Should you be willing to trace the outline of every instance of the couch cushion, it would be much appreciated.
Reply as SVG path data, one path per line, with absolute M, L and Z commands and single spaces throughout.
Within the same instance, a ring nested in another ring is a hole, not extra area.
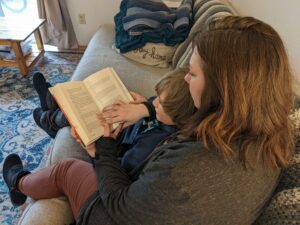
M 172 66 L 177 67 L 184 68 L 188 62 L 192 52 L 192 48 L 191 41 L 194 35 L 197 31 L 201 30 L 205 23 L 212 19 L 230 15 L 236 15 L 236 13 L 226 0 L 196 0 L 193 7 L 194 23 L 190 31 L 188 38 L 182 43 L 177 48 L 172 61 Z
M 274 225 L 295 224 L 299 224 L 300 218 L 300 137 L 298 137 L 295 156 L 292 160 L 287 168 L 282 171 L 281 179 L 273 197 L 272 197 L 270 202 L 257 220 L 255 225 Z
M 65 127 L 61 129 L 60 129 L 55 139 L 52 146 L 52 150 L 49 155 L 46 164 L 47 166 L 55 164 L 67 158 L 75 158 L 83 160 L 88 162 L 91 160 L 90 159 L 87 153 L 77 141 L 71 136 L 70 127 Z
M 81 80 L 93 73 L 104 68 L 109 67 L 113 67 L 118 74 L 125 85 L 129 90 L 135 91 L 145 96 L 145 97 L 149 97 L 155 94 L 153 87 L 161 76 L 167 72 L 171 70 L 171 68 L 163 69 L 145 65 L 138 63 L 126 58 L 118 53 L 111 48 L 114 42 L 114 25 L 105 25 L 101 25 L 99 29 L 95 34 L 91 40 L 85 52 L 72 77 L 72 80 Z
M 35 202 L 29 205 L 23 213 L 22 216 L 18 222 L 18 225 L 42 225 L 40 224 L 47 225 L 66 225 L 73 224 L 74 220 L 72 212 L 70 205 L 65 197 L 60 197 L 62 198 L 57 198 L 41 200 Z

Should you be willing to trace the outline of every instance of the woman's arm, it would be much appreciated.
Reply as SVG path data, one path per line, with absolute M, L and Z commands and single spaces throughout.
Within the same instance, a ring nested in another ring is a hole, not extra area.
M 139 176 L 138 180 L 132 181 L 120 164 L 116 156 L 116 142 L 111 138 L 103 137 L 96 142 L 97 150 L 95 162 L 95 167 L 99 185 L 99 193 L 105 208 L 110 217 L 119 224 L 126 225 L 138 225 L 142 224 L 147 225 L 160 224 L 177 224 L 174 221 L 176 213 L 183 213 L 179 205 L 173 204 L 178 196 L 178 190 L 176 185 L 172 182 L 171 169 L 174 165 L 169 163 L 168 159 L 158 159 L 163 156 L 164 152 L 160 151 L 153 153 L 152 157 L 156 157 L 150 164 Z
M 182 211 L 181 207 L 174 205 L 174 197 L 178 198 L 177 194 L 178 190 L 172 181 L 171 170 L 174 166 L 173 162 L 169 161 L 168 157 L 164 159 L 160 159 L 166 153 L 160 150 L 154 151 L 151 155 L 151 161 L 136 180 L 132 180 L 121 166 L 117 158 L 117 142 L 111 137 L 101 137 L 96 143 L 95 169 L 99 184 L 99 193 L 108 214 L 119 224 L 125 225 L 156 224 L 158 220 L 162 224 L 166 224 L 174 221 L 173 214 L 180 209 Z M 105 136 L 107 136 L 107 125 L 105 128 Z M 173 156 L 170 157 L 174 160 Z

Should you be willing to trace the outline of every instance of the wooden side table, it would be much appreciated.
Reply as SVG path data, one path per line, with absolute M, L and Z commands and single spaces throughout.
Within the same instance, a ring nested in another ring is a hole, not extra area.
M 39 59 L 44 53 L 44 49 L 42 40 L 39 28 L 45 21 L 44 19 L 34 19 L 22 20 L 0 17 L 0 45 L 8 46 L 12 48 L 16 56 L 16 61 L 7 61 L 0 58 L 0 66 L 8 66 L 19 67 L 20 71 L 22 75 L 26 75 L 32 68 Z M 37 49 L 32 51 L 29 55 L 25 56 L 22 50 L 21 46 L 21 42 L 24 42 L 33 32 L 36 41 Z

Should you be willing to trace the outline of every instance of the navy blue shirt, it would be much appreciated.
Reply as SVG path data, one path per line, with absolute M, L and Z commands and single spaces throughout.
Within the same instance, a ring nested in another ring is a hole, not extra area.
M 169 136 L 177 131 L 176 125 L 166 125 L 155 119 L 149 122 L 147 119 L 142 119 L 137 122 L 129 127 L 125 128 L 118 140 L 122 151 L 121 152 L 119 158 L 122 167 L 128 172 L 135 168 L 137 166 L 144 160 L 145 160 L 150 153 L 154 150 L 156 146 Z M 155 99 L 152 97 L 147 101 L 151 102 Z

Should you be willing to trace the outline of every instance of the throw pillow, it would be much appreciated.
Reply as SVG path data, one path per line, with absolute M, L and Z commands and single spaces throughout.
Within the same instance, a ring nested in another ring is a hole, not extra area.
M 151 66 L 162 68 L 166 68 L 170 66 L 173 56 L 176 50 L 177 46 L 167 46 L 161 43 L 146 43 L 146 45 L 142 47 L 123 54 L 122 55 L 136 62 Z M 114 49 L 119 53 L 120 53 L 118 49 L 113 44 L 113 49 Z

